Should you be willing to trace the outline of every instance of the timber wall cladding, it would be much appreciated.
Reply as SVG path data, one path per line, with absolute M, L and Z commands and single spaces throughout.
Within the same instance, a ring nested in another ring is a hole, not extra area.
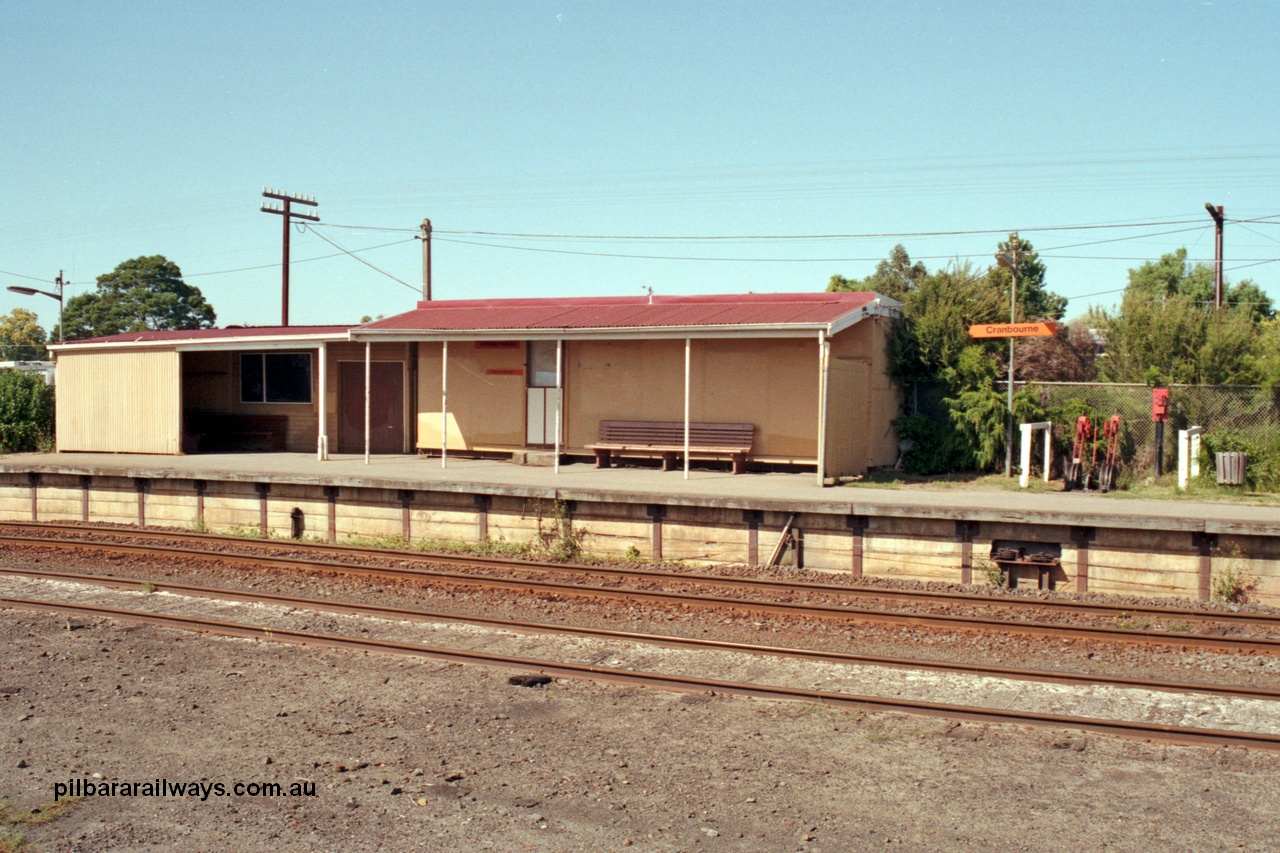
M 811 340 L 777 339 L 726 340 L 712 339 L 691 342 L 690 419 L 696 422 L 751 422 L 756 428 L 753 456 L 811 461 L 816 458 L 819 370 L 817 345 Z M 639 341 L 572 341 L 567 350 L 566 400 L 567 404 L 566 447 L 578 450 L 597 440 L 600 420 L 683 421 L 685 346 L 683 340 L 643 340 Z
M 521 544 L 536 541 L 540 531 L 553 533 L 559 513 L 567 513 L 587 552 L 617 557 L 633 549 L 645 557 L 706 562 L 767 562 L 791 513 L 696 506 L 648 506 L 616 501 L 572 501 L 559 504 L 546 498 L 307 484 L 136 478 L 56 473 L 0 472 L 0 521 L 81 521 L 147 525 L 189 529 L 201 524 L 210 531 L 266 532 L 277 539 L 290 537 L 297 517 L 305 537 L 323 539 L 408 537 L 412 542 L 493 540 Z M 985 583 L 983 569 L 994 539 L 1060 544 L 1062 565 L 1053 575 L 1059 589 L 1163 597 L 1208 598 L 1212 577 L 1227 570 L 1241 573 L 1253 586 L 1250 600 L 1280 606 L 1280 536 L 1206 535 L 1180 531 L 1073 528 L 1058 524 L 957 522 L 952 520 L 800 513 L 793 522 L 802 542 L 803 566 L 813 571 L 921 581 Z
M 480 348 L 474 341 L 453 342 L 449 349 L 448 414 L 448 437 L 450 450 L 467 450 L 481 448 L 522 448 L 525 443 L 525 342 L 510 348 Z M 419 348 L 418 381 L 418 448 L 439 450 L 441 443 L 442 345 L 424 342 Z

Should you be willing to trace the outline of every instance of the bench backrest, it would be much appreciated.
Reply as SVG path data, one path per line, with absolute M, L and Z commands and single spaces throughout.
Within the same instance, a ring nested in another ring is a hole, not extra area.
M 599 442 L 639 445 L 682 445 L 684 441 L 684 422 L 616 421 L 602 420 L 599 424 Z M 751 448 L 753 441 L 754 425 L 749 423 L 694 423 L 690 422 L 690 444 L 696 446 L 737 447 Z

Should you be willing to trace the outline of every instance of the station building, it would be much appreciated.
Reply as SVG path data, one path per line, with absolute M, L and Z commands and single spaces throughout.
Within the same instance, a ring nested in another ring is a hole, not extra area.
M 604 421 L 751 425 L 751 465 L 813 466 L 822 478 L 856 474 L 894 461 L 898 445 L 891 424 L 900 409 L 900 394 L 886 374 L 887 323 L 898 313 L 899 303 L 872 292 L 425 301 L 409 312 L 360 326 L 264 327 L 128 333 L 58 345 L 58 450 L 168 454 L 259 450 L 348 454 L 516 455 L 536 451 L 591 458 Z

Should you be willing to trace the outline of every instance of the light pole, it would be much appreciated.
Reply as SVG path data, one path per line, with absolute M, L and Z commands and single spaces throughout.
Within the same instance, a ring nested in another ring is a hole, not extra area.
M 58 302 L 59 310 L 58 330 L 59 334 L 59 343 L 63 343 L 63 326 L 62 319 L 64 286 L 69 283 L 64 281 L 61 269 L 55 283 L 58 288 L 57 293 L 23 286 L 8 286 L 6 290 L 24 295 L 44 295 L 54 299 Z
M 1007 400 L 1007 418 L 1005 476 L 1012 477 L 1012 470 L 1014 424 L 1013 404 L 1014 386 L 1014 346 L 1015 338 L 1011 336 L 1009 340 L 1009 354 Z M 1018 239 L 1015 233 L 1011 241 L 1011 254 L 1000 252 L 996 253 L 995 258 L 1000 266 L 1010 269 L 1012 276 L 1010 299 L 1010 325 L 1016 323 L 1017 262 Z

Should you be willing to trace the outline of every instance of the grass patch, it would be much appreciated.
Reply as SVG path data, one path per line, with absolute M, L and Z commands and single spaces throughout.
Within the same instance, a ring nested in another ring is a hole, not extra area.
M 13 810 L 12 806 L 6 801 L 0 801 L 0 823 L 12 826 L 41 826 L 55 821 L 66 815 L 83 798 L 75 797 L 65 797 L 55 802 L 50 802 L 42 804 L 28 811 L 18 812 Z
M 888 469 L 878 469 L 855 481 L 841 484 L 846 488 L 898 489 L 931 491 L 957 489 L 985 491 L 1048 493 L 1062 491 L 1062 480 L 1045 481 L 1032 477 L 1026 490 L 1019 487 L 1017 476 L 1006 478 L 1001 474 L 985 474 L 967 473 L 926 476 Z M 1193 501 L 1265 506 L 1280 506 L 1280 494 L 1256 491 L 1245 491 L 1242 487 L 1220 486 L 1205 477 L 1191 480 L 1187 492 L 1177 490 L 1175 471 L 1159 478 L 1149 477 L 1138 480 L 1127 480 L 1117 489 L 1106 494 L 1092 491 L 1088 494 L 1120 500 L 1148 500 Z
M 221 531 L 220 534 L 234 537 L 254 539 L 271 539 L 275 537 L 270 529 L 264 535 L 260 528 L 238 525 L 234 525 Z
M 1210 600 L 1225 603 L 1242 603 L 1248 600 L 1249 595 L 1258 584 L 1259 579 L 1246 574 L 1242 551 L 1238 545 L 1233 544 L 1217 550 L 1214 556 L 1226 562 L 1211 572 L 1210 583 Z
M 7 800 L 0 800 L 0 826 L 6 827 L 0 830 L 0 853 L 19 853 L 27 848 L 25 839 L 22 833 L 9 827 L 39 827 L 59 820 L 72 810 L 82 799 L 77 797 L 69 797 L 53 802 L 47 802 L 28 810 L 17 811 Z
M 1125 490 L 1111 493 L 1118 498 L 1151 500 L 1192 501 L 1268 506 L 1280 506 L 1280 495 L 1253 491 L 1245 491 L 1242 487 L 1220 486 L 1204 478 L 1190 480 L 1186 491 L 1178 491 L 1176 483 L 1176 474 L 1167 474 L 1159 478 L 1148 478 L 1134 482 Z
M 864 477 L 841 484 L 853 488 L 890 488 L 913 487 L 947 488 L 962 487 L 991 479 L 1003 480 L 1005 478 L 992 475 L 982 475 L 974 472 L 927 475 L 916 474 L 890 468 L 871 469 Z
M 410 550 L 419 547 L 400 534 L 392 534 L 380 536 L 353 536 L 341 540 L 338 544 L 356 547 L 372 548 L 392 550 Z
M 995 562 L 985 558 L 977 557 L 974 561 L 974 568 L 978 569 L 985 580 L 986 584 L 994 588 L 1000 589 L 1005 587 L 1006 583 L 1003 571 Z

